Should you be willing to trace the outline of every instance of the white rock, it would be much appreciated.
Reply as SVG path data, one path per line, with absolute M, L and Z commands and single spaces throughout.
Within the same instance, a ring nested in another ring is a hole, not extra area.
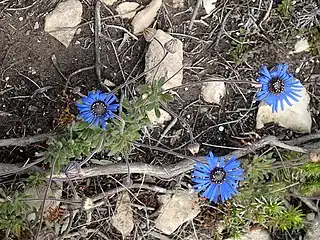
M 116 10 L 120 16 L 120 17 L 124 19 L 125 18 L 131 19 L 132 18 L 135 16 L 136 12 L 135 10 L 139 8 L 140 4 L 135 2 L 122 2 L 124 3 L 120 3 L 116 8 Z
M 225 96 L 226 92 L 225 82 L 208 82 L 208 83 L 204 83 L 202 87 L 201 93 L 204 100 L 205 101 L 209 103 L 212 103 L 219 104 L 221 99 Z
M 134 35 L 135 34 L 142 32 L 146 27 L 150 26 L 157 14 L 157 12 L 160 8 L 162 4 L 162 0 L 152 0 L 150 4 L 149 4 L 142 10 L 138 12 L 132 21 L 133 31 Z
M 44 185 L 34 186 L 36 187 L 30 187 L 25 189 L 25 194 L 31 199 L 39 199 L 43 200 L 47 185 L 45 182 Z M 62 183 L 60 182 L 54 181 L 56 182 L 52 182 L 51 186 L 48 190 L 46 197 L 47 198 L 53 198 L 60 199 L 62 196 Z M 58 201 L 46 200 L 44 206 L 44 216 L 45 218 L 51 215 L 51 211 L 56 209 L 60 204 L 60 202 Z M 39 212 L 43 201 L 39 201 L 35 200 L 35 201 L 30 200 L 29 202 L 28 200 L 28 205 L 35 209 L 39 214 Z M 34 212 L 28 215 L 28 219 L 29 221 L 34 220 L 36 219 L 36 215 Z
M 239 240 L 272 240 L 272 239 L 270 235 L 266 230 L 260 229 L 254 229 L 244 235 L 243 235 L 236 239 Z M 233 238 L 229 238 L 225 240 L 236 240 Z
M 308 51 L 310 46 L 309 45 L 308 40 L 303 38 L 299 40 L 298 40 L 296 44 L 295 45 L 295 50 L 288 53 L 292 54 L 297 53 L 298 53 L 306 51 Z
M 183 45 L 181 41 L 177 39 L 176 50 L 178 50 L 174 53 L 169 53 L 166 57 L 158 67 L 158 72 L 156 69 L 152 70 L 146 74 L 146 79 L 145 77 L 147 83 L 152 83 L 152 81 L 165 77 L 165 79 L 172 78 L 164 84 L 163 89 L 168 89 L 172 87 L 180 86 L 182 84 L 183 74 L 182 67 L 183 69 Z M 164 56 L 164 52 L 161 46 L 158 41 L 162 43 L 163 45 L 170 40 L 174 38 L 161 30 L 157 30 L 155 37 L 157 40 L 153 39 L 150 44 L 145 57 L 145 71 L 149 70 L 158 64 Z
M 170 114 L 164 110 L 162 109 L 160 109 L 160 115 L 159 119 L 156 115 L 154 110 L 150 111 L 147 112 L 147 115 L 152 125 L 162 125 L 166 122 L 171 120 L 172 118 Z
M 307 231 L 304 239 L 307 240 L 319 240 L 320 238 L 320 216 L 318 215 L 310 224 L 310 226 Z
M 104 3 L 109 6 L 112 5 L 114 5 L 112 4 L 118 1 L 116 0 L 103 0 Z
M 207 14 L 210 14 L 216 7 L 216 5 L 215 5 L 217 1 L 218 0 L 204 0 L 202 1 L 203 5 L 203 6 Z
M 81 16 L 83 11 L 81 2 L 78 0 L 67 0 L 67 1 L 59 3 L 53 11 L 48 14 L 45 18 L 45 25 L 44 30 L 54 37 L 59 41 L 66 47 L 68 47 L 74 36 L 76 29 L 75 27 L 81 22 Z
M 285 104 L 283 112 L 280 108 L 277 113 L 272 113 L 272 107 L 268 105 L 262 101 L 259 105 L 259 107 L 256 119 L 256 128 L 260 129 L 264 127 L 264 124 L 272 122 L 276 123 L 285 128 L 300 132 L 308 133 L 311 131 L 311 127 L 312 123 L 311 114 L 308 109 L 308 105 L 310 100 L 310 98 L 305 88 L 303 88 L 299 94 L 302 98 L 299 98 L 299 102 L 290 101 L 294 104 L 291 107 Z
M 130 234 L 134 227 L 133 217 L 133 213 L 131 208 L 130 197 L 128 192 L 123 192 L 119 194 L 117 201 L 115 213 L 112 219 L 112 225 L 121 233 L 124 238 L 128 235 Z
M 162 200 L 162 206 L 159 211 L 160 211 L 160 215 L 158 217 L 155 222 L 155 227 L 164 233 L 168 235 L 172 234 L 179 226 L 185 222 L 189 221 L 196 217 L 200 212 L 200 207 L 198 204 L 198 194 L 194 192 L 190 193 L 182 190 L 178 190 L 174 195 L 164 195 L 161 200 Z

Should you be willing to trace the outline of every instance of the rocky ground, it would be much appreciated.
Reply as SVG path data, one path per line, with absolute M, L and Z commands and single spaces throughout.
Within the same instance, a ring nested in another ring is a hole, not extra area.
M 112 0 L 65 0 L 2 0 L 0 4 L 0 164 L 0 169 L 24 166 L 38 159 L 48 146 L 48 134 L 57 134 L 76 119 L 77 112 L 74 102 L 81 96 L 94 89 L 118 89 L 118 94 L 131 99 L 137 95 L 137 86 L 143 83 L 151 83 L 162 77 L 171 79 L 163 86 L 175 98 L 166 109 L 161 109 L 161 118 L 156 118 L 154 111 L 148 114 L 153 126 L 143 129 L 143 135 L 140 142 L 156 148 L 150 149 L 145 146 L 136 146 L 129 159 L 133 164 L 131 177 L 133 182 L 128 191 L 123 184 L 127 171 L 124 159 L 108 157 L 106 153 L 99 153 L 88 164 L 87 174 L 92 177 L 77 180 L 55 179 L 49 189 L 47 182 L 35 191 L 22 187 L 28 176 L 23 174 L 6 176 L 0 175 L 1 189 L 21 189 L 38 200 L 30 200 L 37 210 L 42 210 L 44 220 L 37 231 L 32 224 L 16 239 L 28 239 L 36 233 L 40 239 L 126 239 L 221 239 L 231 237 L 222 226 L 218 211 L 226 211 L 231 206 L 219 207 L 199 198 L 192 188 L 189 172 L 191 163 L 169 153 L 168 149 L 190 157 L 205 156 L 209 150 L 220 156 L 242 149 L 264 155 L 270 142 L 254 148 L 254 144 L 272 135 L 283 141 L 295 139 L 310 134 L 319 134 L 320 116 L 320 61 L 320 2 L 310 0 L 300 1 L 282 0 L 275 1 L 209 0 L 197 1 L 169 0 L 136 1 L 128 2 Z M 304 85 L 301 101 L 289 110 L 273 114 L 266 104 L 256 102 L 255 97 L 258 88 L 256 79 L 261 66 L 274 67 L 279 63 L 288 63 L 290 72 Z M 249 225 L 241 239 L 315 239 L 319 239 L 319 195 L 310 202 L 316 209 L 305 206 L 311 228 L 297 232 L 293 229 L 281 233 Z M 184 163 L 189 163 L 168 173 L 156 170 L 152 173 L 133 168 L 135 163 L 148 164 L 152 166 L 177 166 Z M 39 163 L 34 166 L 37 172 L 49 171 L 48 163 Z M 31 137 L 30 141 L 20 144 L 16 139 L 9 143 L 7 139 Z M 56 199 L 40 204 L 45 195 Z M 142 32 L 148 27 L 154 32 L 149 35 Z M 7 235 L 0 222 L 1 237 Z M 174 47 L 165 45 L 174 38 Z M 170 52 L 163 60 L 164 49 Z M 161 62 L 157 70 L 152 67 Z M 34 136 L 41 136 L 38 140 L 32 140 Z M 37 216 L 30 216 L 34 222 Z

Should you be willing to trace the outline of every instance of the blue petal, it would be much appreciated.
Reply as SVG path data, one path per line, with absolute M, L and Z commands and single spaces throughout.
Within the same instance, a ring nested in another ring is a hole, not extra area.
M 259 76 L 261 77 L 258 77 L 257 81 L 264 84 L 269 84 L 267 83 L 271 80 L 270 79 L 264 76 Z
M 256 96 L 257 101 L 260 101 L 267 97 L 269 93 L 268 91 L 262 91 L 257 93 L 257 98 Z
M 208 174 L 207 173 L 203 173 L 199 171 L 194 171 L 193 174 L 194 177 L 208 177 Z
M 287 96 L 294 100 L 294 101 L 298 102 L 299 100 L 291 93 L 293 92 L 287 92 Z M 300 98 L 300 95 L 299 96 Z
M 288 64 L 284 64 L 283 66 L 281 75 L 284 77 L 285 74 L 286 76 L 288 68 L 289 67 Z
M 101 123 L 103 131 L 104 130 L 106 130 L 106 124 L 107 126 L 106 122 L 106 118 L 104 115 L 101 119 Z
M 283 98 L 281 98 L 280 103 L 280 105 L 283 112 L 284 108 Z M 283 95 L 282 94 L 282 96 L 283 96 Z
M 211 153 L 210 151 L 208 156 L 206 156 L 206 159 L 210 167 L 210 170 L 214 169 L 217 165 L 218 161 L 218 158 L 214 156 L 212 152 Z
M 278 64 L 277 67 L 277 76 L 281 77 L 283 66 L 283 64 Z
M 193 182 L 197 184 L 202 184 L 211 183 L 209 177 L 205 178 L 199 178 L 193 177 L 192 179 L 192 183 Z
M 90 91 L 87 98 L 91 100 L 92 102 L 96 101 L 95 94 L 92 90 L 91 93 Z
M 194 188 L 197 192 L 201 192 L 202 190 L 207 189 L 207 188 L 211 183 L 208 182 L 204 184 L 199 184 L 193 185 Z
M 230 176 L 242 176 L 243 174 L 243 170 L 241 169 L 235 169 L 233 170 L 228 172 L 227 174 Z
M 110 104 L 115 101 L 116 98 L 115 97 L 113 94 L 108 94 L 108 95 L 105 100 L 106 103 L 109 104 Z
M 219 186 L 218 188 L 217 184 L 215 184 L 210 186 L 213 186 L 210 192 L 209 193 L 210 197 L 209 195 L 209 199 L 212 203 L 212 201 L 216 203 L 218 202 L 218 198 L 219 194 L 218 192 Z
M 198 169 L 204 171 L 208 173 L 210 173 L 211 170 L 209 166 L 206 164 L 200 163 L 202 162 L 197 162 L 195 166 L 195 169 Z
M 225 166 L 225 158 L 223 157 L 220 158 L 219 167 L 222 168 Z
M 225 165 L 224 170 L 227 172 L 231 170 L 239 167 L 240 166 L 240 162 L 238 161 L 237 161 L 236 157 L 232 157 L 230 161 Z
M 227 174 L 226 176 L 226 180 L 233 185 L 237 186 L 237 181 L 243 180 L 244 178 L 244 177 L 240 175 L 236 176 L 231 176 Z
M 261 70 L 258 72 L 265 76 L 269 78 L 270 80 L 271 78 L 271 76 L 269 71 L 266 66 L 262 66 Z
M 211 198 L 213 194 L 212 194 L 215 190 L 215 185 L 217 184 L 211 184 L 201 196 L 206 198 L 209 199 L 210 199 L 210 196 Z

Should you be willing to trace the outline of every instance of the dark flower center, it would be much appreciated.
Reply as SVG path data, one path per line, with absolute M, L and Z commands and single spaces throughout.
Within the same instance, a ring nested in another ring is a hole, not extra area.
M 284 90 L 284 83 L 282 79 L 278 78 L 274 78 L 269 82 L 268 87 L 270 92 L 274 94 L 278 94 L 283 92 Z
M 224 181 L 226 177 L 226 173 L 223 168 L 215 167 L 210 173 L 210 178 L 211 182 L 218 184 L 220 184 Z
M 94 115 L 99 116 L 99 117 L 104 115 L 107 111 L 107 105 L 102 101 L 97 101 L 93 103 L 91 107 L 91 110 Z

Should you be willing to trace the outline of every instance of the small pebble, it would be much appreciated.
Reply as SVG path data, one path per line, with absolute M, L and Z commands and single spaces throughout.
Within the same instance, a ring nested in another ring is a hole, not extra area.
M 188 118 L 186 119 L 190 119 L 191 117 L 191 115 L 189 113 L 186 117 Z
M 222 126 L 221 125 L 218 129 L 220 132 L 224 131 L 224 127 Z
M 5 77 L 5 81 L 8 81 L 9 79 L 9 77 Z
M 36 22 L 34 25 L 34 29 L 37 30 L 35 29 L 39 29 L 39 22 Z
M 184 90 L 187 91 L 189 90 L 187 86 Z
M 23 21 L 23 17 L 19 17 L 19 21 Z

